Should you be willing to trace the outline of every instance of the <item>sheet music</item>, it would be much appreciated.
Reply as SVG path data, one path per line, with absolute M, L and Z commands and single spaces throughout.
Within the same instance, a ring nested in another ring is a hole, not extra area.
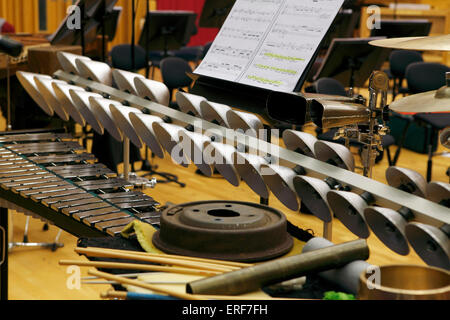
M 238 0 L 235 4 L 205 58 L 193 73 L 272 90 L 289 92 L 293 92 L 299 80 L 342 5 L 345 0 Z

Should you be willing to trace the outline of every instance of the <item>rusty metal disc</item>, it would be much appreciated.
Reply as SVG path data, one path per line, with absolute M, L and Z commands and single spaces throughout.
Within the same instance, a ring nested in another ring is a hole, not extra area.
M 159 249 L 168 253 L 214 259 L 248 262 L 262 261 L 280 256 L 290 251 L 293 245 L 293 239 L 287 232 L 287 220 L 283 213 L 270 207 L 253 203 L 230 201 L 204 201 L 181 204 L 170 207 L 161 214 L 160 230 L 156 232 L 153 238 L 153 244 Z

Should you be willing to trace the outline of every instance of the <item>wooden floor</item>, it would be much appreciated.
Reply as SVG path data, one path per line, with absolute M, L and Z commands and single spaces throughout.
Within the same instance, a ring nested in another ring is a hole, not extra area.
M 68 276 L 66 267 L 59 266 L 58 261 L 62 259 L 82 259 L 73 251 L 76 246 L 77 239 L 63 231 L 60 240 L 65 246 L 54 253 L 46 249 L 32 248 L 16 248 L 11 251 L 9 257 L 9 298 L 13 300 L 93 300 L 100 299 L 100 293 L 106 291 L 110 287 L 105 285 L 97 286 L 84 286 L 79 290 L 69 290 L 66 284 Z M 187 188 L 182 188 L 175 184 L 159 184 L 153 189 L 145 191 L 162 204 L 167 202 L 182 203 L 200 200 L 236 200 L 258 202 L 259 198 L 244 184 L 236 188 L 227 183 L 223 178 L 208 178 L 197 175 L 193 166 L 187 169 L 176 165 L 167 158 L 163 160 L 157 159 L 155 163 L 159 166 L 158 171 L 169 172 L 178 176 L 181 181 L 187 184 Z M 391 251 L 386 247 L 372 234 L 368 240 L 371 253 L 369 262 L 376 265 L 397 264 L 424 264 L 413 251 L 407 256 L 401 256 Z M 270 200 L 270 205 L 284 212 L 289 220 L 303 229 L 312 229 L 320 237 L 322 232 L 322 223 L 315 217 L 288 210 L 272 196 Z M 402 150 L 397 166 L 414 169 L 424 176 L 426 172 L 426 164 L 427 156 L 406 150 Z M 29 233 L 29 241 L 34 242 L 52 242 L 59 230 L 52 225 L 49 231 L 42 231 L 43 222 L 32 218 Z M 447 182 L 450 180 L 445 173 L 450 164 L 449 158 L 443 157 L 434 157 L 433 180 Z M 336 218 L 333 223 L 333 242 L 340 243 L 357 238 L 343 226 Z M 16 213 L 12 213 L 13 228 L 12 241 L 22 241 L 26 216 Z M 374 169 L 373 178 L 385 184 L 385 171 L 388 165 L 385 157 Z M 390 151 L 395 152 L 395 147 Z M 444 151 L 441 146 L 439 151 Z M 359 160 L 357 155 L 354 159 Z

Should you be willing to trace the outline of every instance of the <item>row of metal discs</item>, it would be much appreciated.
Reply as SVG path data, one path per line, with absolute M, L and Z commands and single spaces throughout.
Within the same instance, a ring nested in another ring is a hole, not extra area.
M 261 197 L 267 199 L 271 191 L 287 208 L 297 212 L 300 208 L 300 200 L 317 217 L 325 222 L 331 222 L 333 213 L 350 231 L 362 238 L 370 236 L 368 225 L 381 241 L 392 250 L 403 255 L 409 254 L 409 243 L 427 264 L 450 269 L 450 243 L 448 226 L 436 227 L 412 221 L 414 217 L 407 209 L 395 210 L 374 206 L 370 194 L 355 194 L 332 179 L 319 179 L 306 176 L 302 167 L 290 168 L 272 163 L 273 159 L 251 153 L 251 146 L 242 146 L 233 141 L 234 145 L 223 143 L 222 137 L 211 132 L 194 132 L 190 128 L 171 123 L 170 119 L 144 113 L 140 110 L 102 96 L 66 82 L 42 75 L 22 72 L 17 75 L 24 87 L 42 109 L 50 115 L 56 114 L 67 121 L 71 118 L 82 126 L 90 125 L 99 135 L 107 131 L 117 140 L 122 142 L 125 136 L 137 147 L 148 146 L 157 157 L 164 158 L 164 149 L 176 163 L 186 167 L 193 162 L 204 175 L 211 176 L 215 168 L 231 185 L 238 186 L 242 180 Z M 64 71 L 110 86 L 166 106 L 170 103 L 169 90 L 163 83 L 145 78 L 137 74 L 110 68 L 107 64 L 93 61 L 88 58 L 61 52 L 58 57 Z M 234 110 L 228 106 L 208 101 L 203 97 L 179 91 L 175 96 L 181 111 L 233 130 L 242 130 L 248 135 L 262 139 L 266 138 L 263 124 L 255 115 Z M 350 171 L 355 169 L 354 159 L 349 149 L 342 145 L 319 140 L 307 133 L 287 129 L 282 135 L 286 148 Z M 427 185 L 417 173 L 411 170 L 394 167 L 388 169 L 386 177 L 391 186 L 448 206 L 450 187 L 446 183 L 434 182 Z

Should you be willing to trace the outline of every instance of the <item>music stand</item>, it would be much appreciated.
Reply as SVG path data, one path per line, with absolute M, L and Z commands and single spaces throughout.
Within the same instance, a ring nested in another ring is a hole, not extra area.
M 199 27 L 204 28 L 221 28 L 230 12 L 236 1 L 237 0 L 205 0 L 205 1 L 199 23 Z
M 366 82 L 374 70 L 378 70 L 387 58 L 391 50 L 384 48 L 377 48 L 383 50 L 378 50 L 369 44 L 370 41 L 385 38 L 383 37 L 378 37 L 374 38 L 350 38 L 334 39 L 331 44 L 326 56 L 324 62 L 314 77 L 314 81 L 324 77 L 333 78 L 339 81 L 345 86 L 350 88 L 359 87 L 363 87 Z
M 428 36 L 432 26 L 432 22 L 424 19 L 417 19 L 415 20 L 380 20 L 380 29 L 374 28 L 371 32 L 371 37 L 380 37 L 380 36 L 389 38 L 406 37 L 411 37 Z
M 146 49 L 147 54 L 149 50 L 162 51 L 165 58 L 170 50 L 177 50 L 188 44 L 195 29 L 195 22 L 197 17 L 196 13 L 189 11 L 179 11 L 159 10 L 148 12 L 142 32 L 139 41 L 139 45 Z
M 52 45 L 81 45 L 82 49 L 82 54 L 86 55 L 86 43 L 89 43 L 95 40 L 97 35 L 98 29 L 104 22 L 106 14 L 111 12 L 118 0 L 76 0 L 78 1 L 74 4 L 80 8 L 81 20 L 81 29 L 69 29 L 68 24 L 69 19 L 74 12 L 71 12 L 62 22 L 56 31 L 48 37 L 48 39 Z

